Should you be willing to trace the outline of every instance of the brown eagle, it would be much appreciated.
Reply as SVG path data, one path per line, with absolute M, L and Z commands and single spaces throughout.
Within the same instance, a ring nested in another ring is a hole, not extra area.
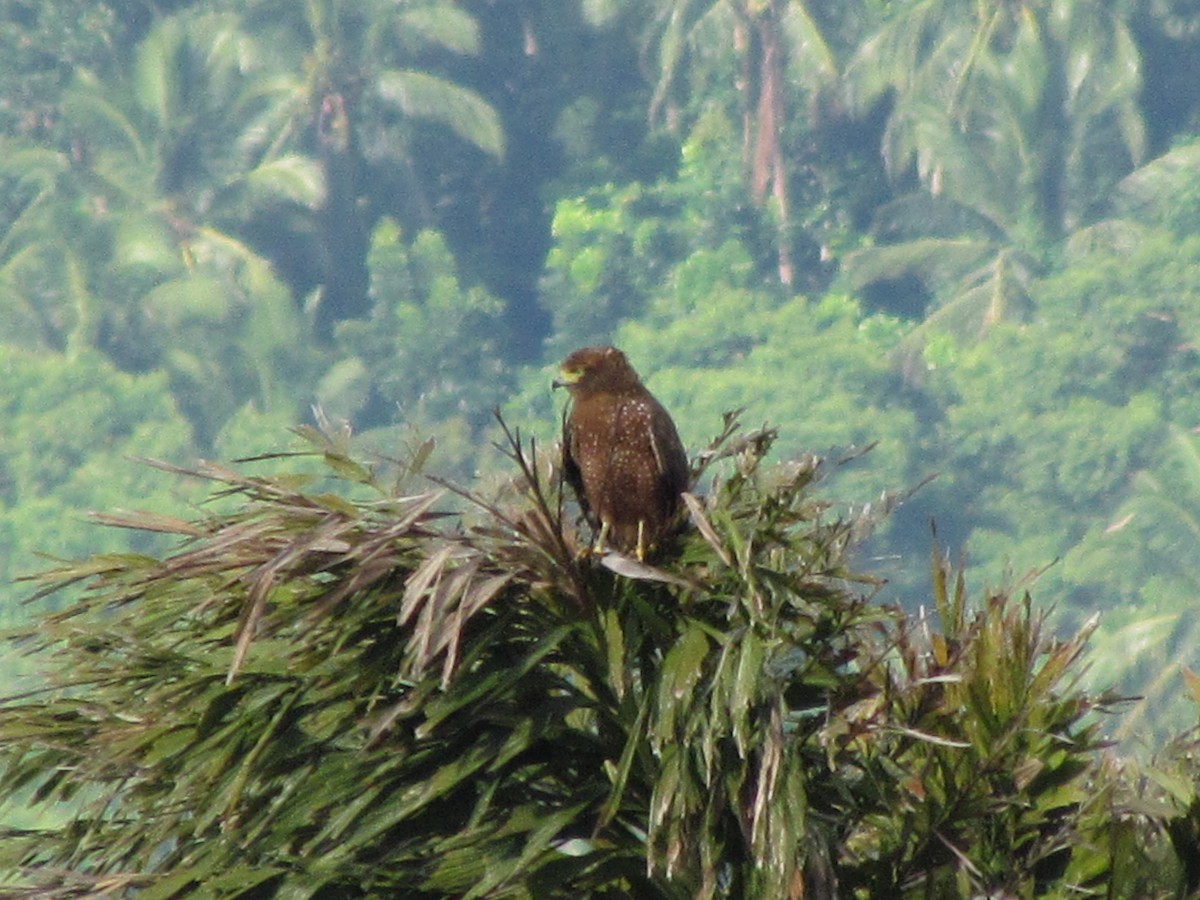
M 595 552 L 604 552 L 607 542 L 621 552 L 634 552 L 640 561 L 666 532 L 681 504 L 681 493 L 688 488 L 689 468 L 687 456 L 670 415 L 644 386 L 621 350 L 608 346 L 577 349 L 565 359 L 553 387 L 567 387 L 573 401 L 564 422 L 563 463 L 565 478 L 574 490 L 586 519 L 598 533 Z

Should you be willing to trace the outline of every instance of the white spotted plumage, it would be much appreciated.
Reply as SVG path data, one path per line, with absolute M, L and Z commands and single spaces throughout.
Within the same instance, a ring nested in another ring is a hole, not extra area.
M 563 363 L 564 382 L 571 392 L 574 403 L 564 424 L 564 468 L 568 480 L 574 487 L 585 515 L 600 532 L 601 540 L 609 537 L 619 549 L 636 551 L 639 557 L 664 534 L 679 507 L 681 492 L 687 488 L 688 461 L 674 425 L 664 408 L 647 392 L 621 353 L 613 348 L 585 348 L 570 355 Z

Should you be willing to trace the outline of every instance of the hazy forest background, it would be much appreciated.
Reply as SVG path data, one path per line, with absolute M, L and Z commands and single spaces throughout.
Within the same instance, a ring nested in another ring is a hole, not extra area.
M 502 467 L 492 410 L 548 442 L 558 427 L 549 381 L 557 360 L 577 345 L 611 341 L 627 352 L 695 449 L 718 430 L 725 409 L 780 426 L 776 455 L 842 454 L 877 444 L 822 489 L 834 502 L 861 505 L 926 481 L 873 540 L 863 567 L 890 580 L 884 596 L 904 605 L 924 596 L 933 519 L 942 545 L 966 550 L 972 584 L 996 584 L 1042 568 L 1032 592 L 1066 634 L 1100 612 L 1088 679 L 1147 697 L 1125 711 L 1121 735 L 1162 735 L 1194 724 L 1179 668 L 1200 665 L 1200 178 L 1200 10 L 1188 0 L 1068 0 L 983 4 L 968 0 L 506 0 L 404 2 L 296 0 L 4 0 L 0 6 L 0 621 L 11 626 L 46 608 L 26 605 L 15 579 L 60 558 L 116 549 L 158 550 L 154 535 L 96 528 L 85 512 L 129 508 L 181 514 L 210 489 L 130 460 L 231 459 L 285 449 L 315 406 L 352 426 L 360 452 L 394 458 L 435 437 L 429 469 L 465 481 Z M 0 659 L 0 682 L 16 675 L 17 660 Z

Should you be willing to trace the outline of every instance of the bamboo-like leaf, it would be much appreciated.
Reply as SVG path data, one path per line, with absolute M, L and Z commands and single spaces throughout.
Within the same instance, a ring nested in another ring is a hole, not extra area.
M 729 700 L 734 739 L 741 753 L 746 756 L 751 748 L 751 735 L 749 731 L 750 714 L 761 690 L 766 654 L 765 645 L 752 630 L 747 630 L 740 639 L 737 667 L 734 674 L 733 689 Z
M 30 582 L 47 590 L 82 584 L 77 600 L 18 635 L 19 649 L 47 654 L 52 681 L 0 700 L 0 791 L 46 809 L 71 801 L 73 821 L 29 839 L 4 835 L 0 855 L 55 899 L 104 886 L 154 895 L 406 895 L 414 890 L 444 896 L 835 896 L 843 887 L 865 896 L 890 896 L 900 884 L 956 894 L 966 871 L 970 889 L 1014 892 L 1036 871 L 1050 888 L 1106 883 L 1118 852 L 1143 858 L 1135 840 L 1110 851 L 1114 808 L 1124 829 L 1140 815 L 1174 816 L 1195 798 L 1189 778 L 1168 773 L 1152 781 L 1161 793 L 1125 804 L 1089 717 L 1097 703 L 1074 686 L 1086 632 L 1056 643 L 1028 601 L 995 591 L 972 610 L 962 576 L 935 553 L 935 603 L 939 616 L 914 625 L 852 592 L 846 555 L 854 529 L 811 496 L 815 463 L 762 469 L 770 435 L 733 436 L 711 453 L 729 462 L 701 506 L 713 536 L 690 530 L 657 556 L 654 567 L 687 584 L 623 577 L 593 559 L 576 560 L 563 543 L 556 484 L 510 432 L 517 489 L 475 507 L 470 524 L 434 511 L 440 491 L 394 498 L 348 453 L 347 436 L 325 422 L 308 432 L 309 454 L 260 456 L 255 467 L 303 462 L 304 470 L 250 475 L 220 464 L 158 468 L 210 480 L 223 498 L 191 523 L 152 517 L 145 522 L 188 541 L 160 558 L 125 553 L 65 565 Z M 136 527 L 137 514 L 120 514 L 111 524 Z
M 620 757 L 611 774 L 612 786 L 597 819 L 596 830 L 597 834 L 610 823 L 620 811 L 626 789 L 638 755 L 645 752 L 644 742 L 646 737 L 645 728 L 651 706 L 651 695 L 647 691 L 639 704 L 637 716 L 630 730 Z
M 90 518 L 98 524 L 113 527 L 160 533 L 201 537 L 208 533 L 207 529 L 190 521 L 176 517 L 144 511 L 127 511 L 115 510 L 109 513 L 99 512 L 90 512 Z
M 682 497 L 691 517 L 701 534 L 718 555 L 721 561 L 728 567 L 733 568 L 733 560 L 716 531 L 709 520 L 699 500 L 689 492 L 683 492 Z
M 702 676 L 702 663 L 710 650 L 710 640 L 703 629 L 692 625 L 668 655 L 663 666 L 663 676 L 668 692 L 665 696 L 674 701 L 682 700 L 691 692 Z
M 686 588 L 696 588 L 694 584 L 678 576 L 659 568 L 646 564 L 626 555 L 613 552 L 607 552 L 600 559 L 601 565 L 613 572 L 624 577 L 636 580 L 654 581 Z
M 601 613 L 600 628 L 606 651 L 608 676 L 608 680 L 617 698 L 622 700 L 629 686 L 628 681 L 626 647 L 622 625 L 615 610 L 609 610 Z

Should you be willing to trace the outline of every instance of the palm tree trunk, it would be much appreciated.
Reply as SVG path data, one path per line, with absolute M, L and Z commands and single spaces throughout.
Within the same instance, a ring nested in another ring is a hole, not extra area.
M 323 100 L 318 126 L 318 142 L 326 183 L 326 200 L 319 212 L 320 239 L 323 253 L 322 294 L 316 317 L 316 334 L 325 341 L 331 337 L 336 323 L 345 319 L 365 317 L 370 310 L 369 281 L 366 260 L 369 244 L 369 231 L 360 202 L 362 162 L 346 102 L 341 92 L 330 91 Z
M 785 117 L 783 80 L 785 65 L 778 5 L 778 0 L 772 0 L 753 19 L 758 51 L 757 105 L 753 131 L 753 145 L 750 178 L 751 194 L 754 202 L 761 205 L 765 200 L 769 191 L 776 205 L 778 270 L 781 283 L 791 286 L 795 278 L 790 249 L 789 193 L 780 133 Z M 742 13 L 749 17 L 748 11 L 743 6 Z

